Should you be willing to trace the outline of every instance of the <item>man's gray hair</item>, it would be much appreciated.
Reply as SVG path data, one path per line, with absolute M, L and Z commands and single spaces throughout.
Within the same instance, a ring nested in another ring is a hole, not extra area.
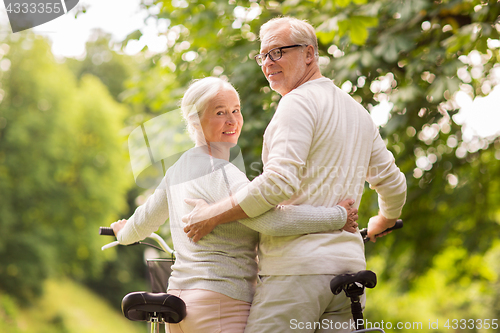
M 196 131 L 194 125 L 196 124 L 200 124 L 200 119 L 208 106 L 209 102 L 222 90 L 231 90 L 235 92 L 239 100 L 239 95 L 235 88 L 228 82 L 218 77 L 206 77 L 202 79 L 193 80 L 182 98 L 181 106 L 182 114 L 186 122 L 188 132 L 192 140 L 196 143 Z
M 261 26 L 259 36 L 261 41 L 267 33 L 277 29 L 277 26 L 281 26 L 285 24 L 288 24 L 290 28 L 290 36 L 293 43 L 298 44 L 302 44 L 313 45 L 314 49 L 315 59 L 317 63 L 319 59 L 318 44 L 316 35 L 315 30 L 312 25 L 305 20 L 301 20 L 293 17 L 277 17 L 270 20 Z

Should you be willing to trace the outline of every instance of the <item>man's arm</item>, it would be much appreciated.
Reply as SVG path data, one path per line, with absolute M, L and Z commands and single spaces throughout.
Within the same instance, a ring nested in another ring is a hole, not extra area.
M 189 238 L 196 242 L 209 233 L 218 225 L 242 219 L 248 218 L 248 216 L 243 210 L 235 201 L 233 197 L 231 196 L 212 205 L 196 205 L 199 200 L 185 199 L 185 202 L 195 206 L 192 212 L 182 218 L 182 221 L 188 225 L 183 229 Z
M 392 227 L 396 222 L 406 201 L 406 180 L 404 175 L 396 165 L 394 157 L 387 149 L 377 129 L 375 133 L 374 146 L 370 161 L 369 170 L 367 174 L 367 180 L 370 184 L 370 187 L 377 192 L 379 199 L 378 199 L 380 210 L 377 216 L 372 217 L 368 224 L 368 236 L 372 242 L 376 241 L 376 236 L 388 228 Z M 385 235 L 385 233 L 378 236 Z

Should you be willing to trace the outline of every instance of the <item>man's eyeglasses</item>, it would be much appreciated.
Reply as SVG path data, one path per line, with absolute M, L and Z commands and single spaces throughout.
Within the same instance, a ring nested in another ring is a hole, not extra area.
M 302 46 L 308 46 L 305 44 L 295 44 L 297 45 L 292 45 L 288 46 L 280 47 L 275 48 L 266 53 L 258 54 L 254 57 L 256 61 L 259 66 L 262 66 L 267 56 L 269 56 L 272 61 L 276 61 L 282 58 L 282 50 L 284 49 L 297 47 Z

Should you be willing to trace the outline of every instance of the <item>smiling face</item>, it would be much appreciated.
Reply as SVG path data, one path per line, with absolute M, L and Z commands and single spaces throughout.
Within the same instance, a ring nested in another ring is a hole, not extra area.
M 234 90 L 223 89 L 218 92 L 216 96 L 211 99 L 200 119 L 200 123 L 203 130 L 204 137 L 207 144 L 219 142 L 226 142 L 236 145 L 242 129 L 243 119 L 240 109 L 240 102 L 238 96 Z
M 298 47 L 282 50 L 282 58 L 276 61 L 272 61 L 268 55 L 265 60 L 262 67 L 262 71 L 269 82 L 272 89 L 283 96 L 303 83 L 307 81 L 308 67 L 312 60 L 310 59 L 309 50 L 313 46 Z M 260 53 L 266 53 L 274 48 L 297 44 L 292 41 L 290 37 L 290 26 L 285 24 L 278 27 L 266 33 L 261 40 L 261 46 Z

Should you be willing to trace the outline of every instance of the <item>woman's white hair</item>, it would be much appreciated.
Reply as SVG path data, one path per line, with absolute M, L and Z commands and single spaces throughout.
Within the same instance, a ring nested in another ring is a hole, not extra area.
M 202 79 L 193 80 L 182 98 L 181 105 L 182 114 L 187 124 L 187 130 L 192 140 L 196 143 L 196 132 L 195 125 L 200 124 L 200 119 L 205 111 L 210 101 L 222 90 L 230 90 L 235 92 L 239 100 L 239 95 L 235 88 L 228 82 L 218 77 L 207 77 Z
M 314 49 L 315 58 L 316 62 L 319 60 L 318 43 L 316 35 L 315 30 L 312 25 L 305 20 L 301 20 L 293 17 L 277 17 L 270 20 L 261 26 L 259 36 L 261 41 L 267 33 L 271 31 L 276 30 L 278 26 L 282 26 L 284 24 L 288 24 L 290 28 L 290 35 L 292 43 L 299 44 L 303 44 L 312 45 Z

